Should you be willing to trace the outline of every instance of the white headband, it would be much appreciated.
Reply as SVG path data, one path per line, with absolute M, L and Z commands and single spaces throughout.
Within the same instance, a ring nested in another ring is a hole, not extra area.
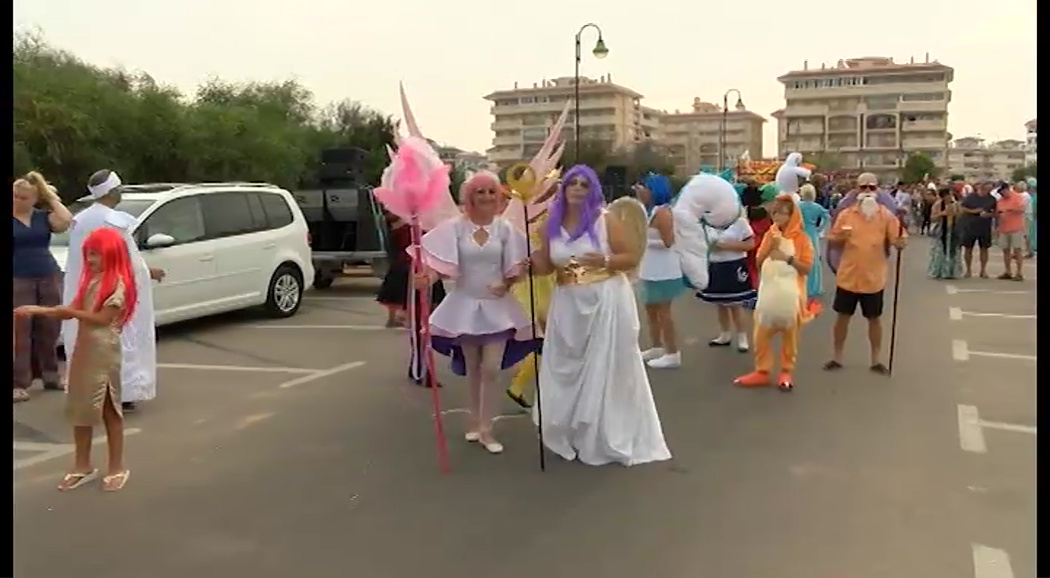
M 111 171 L 109 175 L 105 181 L 97 185 L 89 186 L 88 190 L 93 199 L 100 199 L 104 197 L 114 189 L 121 186 L 122 182 L 118 174 Z

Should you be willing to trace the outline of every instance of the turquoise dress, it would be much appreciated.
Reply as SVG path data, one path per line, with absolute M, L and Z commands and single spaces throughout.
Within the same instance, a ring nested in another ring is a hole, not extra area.
M 1034 255 L 1037 251 L 1037 193 L 1032 190 L 1030 194 L 1031 198 L 1026 211 L 1026 218 L 1028 222 L 1028 252 Z
M 813 264 L 807 277 L 807 299 L 812 299 L 823 294 L 823 267 L 822 262 L 823 254 L 820 236 L 831 224 L 831 218 L 828 210 L 816 202 L 803 200 L 800 204 L 800 210 L 805 232 L 809 236 L 814 252 Z

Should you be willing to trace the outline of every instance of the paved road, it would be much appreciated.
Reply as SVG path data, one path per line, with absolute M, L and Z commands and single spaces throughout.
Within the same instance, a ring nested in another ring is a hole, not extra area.
M 1034 293 L 973 293 L 964 290 L 1034 291 L 1035 270 L 1024 283 L 972 280 L 943 284 L 923 277 L 927 244 L 920 239 L 908 250 L 902 292 L 898 354 L 893 378 L 869 375 L 861 325 L 855 327 L 845 371 L 832 375 L 820 370 L 830 350 L 830 320 L 826 315 L 806 328 L 796 393 L 738 390 L 728 383 L 751 363 L 747 356 L 705 346 L 712 333 L 713 311 L 692 299 L 676 305 L 688 341 L 682 370 L 653 373 L 652 380 L 674 461 L 635 468 L 592 468 L 550 459 L 547 473 L 537 472 L 534 429 L 507 403 L 499 432 L 507 453 L 495 457 L 459 441 L 461 414 L 447 415 L 453 474 L 437 473 L 425 393 L 403 383 L 403 333 L 375 328 L 383 319 L 372 303 L 345 288 L 315 295 L 292 320 L 267 321 L 244 314 L 163 331 L 160 348 L 161 397 L 130 418 L 129 461 L 135 472 L 125 492 L 105 495 L 92 487 L 62 495 L 53 488 L 68 460 L 58 394 L 43 394 L 15 411 L 23 451 L 15 451 L 15 576 L 720 576 L 981 576 L 1035 575 L 1035 435 L 983 426 L 984 422 L 1034 426 L 1034 319 L 968 316 L 972 312 L 1034 315 Z M 962 434 L 959 405 L 978 408 L 985 451 L 973 451 L 973 433 Z M 446 409 L 462 407 L 462 389 L 451 377 L 442 394 Z M 966 342 L 968 361 L 959 361 L 958 339 Z M 980 355 L 999 352 L 1023 357 L 1008 358 Z M 953 322 L 952 307 L 965 312 Z

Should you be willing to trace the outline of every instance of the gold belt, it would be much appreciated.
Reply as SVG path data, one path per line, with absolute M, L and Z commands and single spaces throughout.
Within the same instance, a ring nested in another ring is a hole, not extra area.
M 560 285 L 588 284 L 607 280 L 617 275 L 617 272 L 604 267 L 587 267 L 578 263 L 571 263 L 565 267 L 557 269 L 555 273 L 556 283 Z

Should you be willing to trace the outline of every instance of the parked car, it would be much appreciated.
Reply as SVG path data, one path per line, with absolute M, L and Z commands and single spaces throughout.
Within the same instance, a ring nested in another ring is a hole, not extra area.
M 309 231 L 302 213 L 289 192 L 269 184 L 243 183 L 210 183 L 206 184 L 174 184 L 130 185 L 122 188 L 122 198 L 116 209 L 127 212 L 139 219 L 132 235 L 148 265 L 166 271 L 164 281 L 152 284 L 157 326 L 261 305 L 273 317 L 290 317 L 299 310 L 304 288 L 313 283 L 314 269 L 311 261 Z M 68 253 L 69 234 L 53 235 L 51 250 L 64 272 Z M 70 209 L 75 213 L 90 205 L 92 199 L 85 197 L 74 203 Z

